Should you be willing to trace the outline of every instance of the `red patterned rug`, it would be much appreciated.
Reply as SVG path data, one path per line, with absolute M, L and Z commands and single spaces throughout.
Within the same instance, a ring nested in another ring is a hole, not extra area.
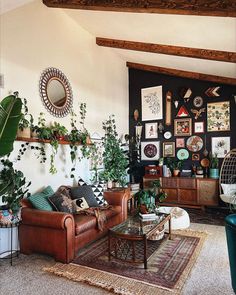
M 135 265 L 115 260 L 108 261 L 107 242 L 107 237 L 97 241 L 81 251 L 73 263 L 66 265 L 58 263 L 54 266 L 45 270 L 61 276 L 64 276 L 75 281 L 86 282 L 94 286 L 98 286 L 117 294 L 133 295 L 142 294 L 163 294 L 179 294 L 199 254 L 207 234 L 205 233 L 187 230 L 188 231 L 175 231 L 171 240 L 153 241 L 148 241 L 148 250 L 153 253 L 148 263 L 148 269 L 144 269 L 143 264 Z

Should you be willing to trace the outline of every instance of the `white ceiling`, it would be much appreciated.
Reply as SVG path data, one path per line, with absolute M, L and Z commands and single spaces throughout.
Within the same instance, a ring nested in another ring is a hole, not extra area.
M 35 0 L 0 0 L 0 14 L 2 14 L 9 11 L 26 4 Z
M 0 0 L 1 13 L 5 12 L 34 1 L 35 9 L 41 5 L 46 9 L 50 9 L 57 13 L 64 14 L 66 18 L 70 18 L 74 23 L 82 27 L 95 37 L 101 37 L 125 40 L 155 43 L 160 44 L 182 46 L 196 48 L 210 49 L 236 52 L 236 18 L 226 17 L 215 17 L 184 15 L 151 14 L 141 13 L 132 13 L 112 12 L 81 10 L 50 8 L 46 7 L 41 0 Z M 121 58 L 125 61 L 140 63 L 191 71 L 217 75 L 221 76 L 236 77 L 236 64 L 189 58 L 159 54 L 117 49 L 110 49 Z M 79 39 L 79 36 L 74 37 Z

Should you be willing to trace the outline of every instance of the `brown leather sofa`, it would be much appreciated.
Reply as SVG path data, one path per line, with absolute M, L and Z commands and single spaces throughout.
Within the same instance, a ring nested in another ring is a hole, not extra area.
M 55 260 L 65 263 L 69 263 L 73 260 L 79 249 L 106 234 L 108 229 L 109 228 L 122 222 L 127 218 L 127 202 L 130 193 L 129 189 L 119 190 L 120 191 L 105 192 L 104 197 L 112 207 L 105 210 L 107 221 L 105 228 L 102 232 L 98 230 L 96 217 L 89 215 L 74 215 L 66 213 L 53 211 L 45 211 L 34 209 L 28 200 L 24 199 L 22 203 L 22 221 L 19 227 L 20 252 L 24 254 L 40 253 L 47 254 L 54 257 Z

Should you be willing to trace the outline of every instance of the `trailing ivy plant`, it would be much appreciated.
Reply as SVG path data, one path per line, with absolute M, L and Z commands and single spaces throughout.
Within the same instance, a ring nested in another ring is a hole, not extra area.
M 22 100 L 23 103 L 22 108 L 22 116 L 20 121 L 19 122 L 18 128 L 22 131 L 26 128 L 30 128 L 33 123 L 33 117 L 28 111 L 27 100 L 28 99 L 24 98 Z M 29 119 L 26 118 L 29 117 Z

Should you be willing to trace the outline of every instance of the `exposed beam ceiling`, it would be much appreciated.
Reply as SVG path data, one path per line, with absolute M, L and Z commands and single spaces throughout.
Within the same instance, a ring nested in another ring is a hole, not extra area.
M 236 63 L 236 52 L 231 52 L 215 50 L 203 49 L 185 47 L 179 46 L 175 46 L 158 44 L 148 43 L 129 41 L 113 39 L 97 37 L 96 40 L 96 44 L 100 46 L 116 48 L 123 49 L 139 51 L 156 53 L 163 54 L 180 56 L 196 58 L 221 61 Z
M 127 67 L 141 70 L 145 71 L 154 72 L 167 75 L 176 76 L 193 79 L 210 81 L 212 82 L 221 83 L 225 84 L 236 85 L 236 78 L 223 77 L 221 76 L 209 75 L 201 73 L 186 71 L 179 70 L 175 69 L 160 67 L 143 64 L 128 62 L 126 63 Z
M 175 0 L 170 1 L 162 0 L 43 0 L 43 3 L 49 7 L 61 8 L 80 9 L 92 10 L 111 11 L 135 12 L 142 13 L 152 13 L 175 14 L 199 15 L 220 16 L 225 16 L 236 17 L 236 0 L 217 0 L 213 1 L 205 0 L 196 0 L 192 1 L 186 0 Z

